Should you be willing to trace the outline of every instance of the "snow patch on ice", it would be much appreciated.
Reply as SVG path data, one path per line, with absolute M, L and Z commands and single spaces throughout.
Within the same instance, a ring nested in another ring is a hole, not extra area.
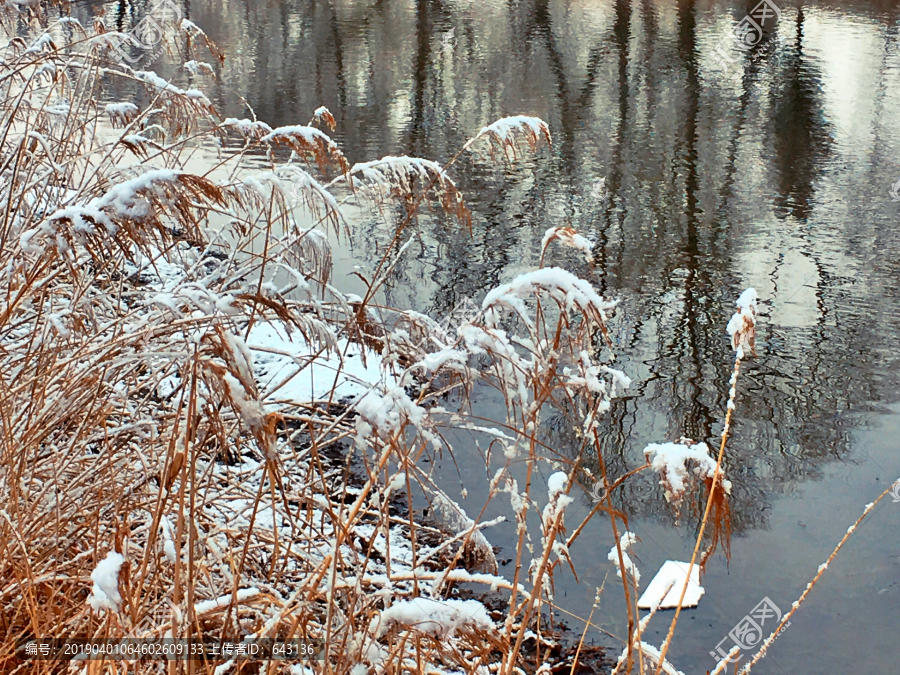
M 658 605 L 660 609 L 674 608 L 678 606 L 678 601 L 687 579 L 687 572 L 690 563 L 668 560 L 663 565 L 652 580 L 638 602 L 638 609 L 651 609 L 654 605 Z M 696 607 L 701 596 L 705 593 L 705 589 L 699 585 L 699 566 L 695 564 L 691 570 L 690 581 L 681 607 Z

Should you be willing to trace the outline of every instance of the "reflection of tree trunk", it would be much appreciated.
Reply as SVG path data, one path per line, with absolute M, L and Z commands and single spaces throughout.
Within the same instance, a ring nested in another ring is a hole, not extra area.
M 655 46 L 659 40 L 659 28 L 656 13 L 651 0 L 641 0 L 640 10 L 643 38 L 641 49 L 645 56 L 644 61 L 647 66 L 644 71 L 644 80 L 646 85 L 647 103 L 649 110 L 655 110 L 657 100 L 656 69 L 652 67 Z
M 119 0 L 116 11 L 116 30 L 120 32 L 124 32 L 126 12 L 129 5 L 125 0 Z M 134 8 L 132 4 L 131 8 L 132 10 L 132 21 Z
M 884 125 L 878 123 L 882 120 L 889 120 L 893 110 L 885 108 L 885 100 L 889 95 L 891 83 L 885 80 L 889 76 L 894 79 L 893 73 L 890 66 L 890 60 L 898 53 L 898 24 L 896 20 L 900 15 L 900 11 L 896 11 L 897 17 L 884 29 L 884 45 L 879 84 L 877 88 L 877 95 L 873 103 L 873 118 L 876 122 L 873 126 L 873 139 L 870 162 L 872 166 L 885 167 L 893 167 L 895 159 L 892 149 L 895 138 L 888 138 L 886 143 L 884 136 Z M 894 233 L 893 228 L 878 228 L 875 232 L 875 250 L 880 251 L 888 250 L 893 247 L 893 241 Z M 889 180 L 891 187 L 898 180 L 898 176 L 892 175 Z
M 562 161 L 560 168 L 573 184 L 578 165 L 576 153 L 575 133 L 577 124 L 585 118 L 590 108 L 605 50 L 605 44 L 595 44 L 589 52 L 586 74 L 577 99 L 573 102 L 561 50 L 553 30 L 553 23 L 549 8 L 549 0 L 537 0 L 532 11 L 526 38 L 540 34 L 544 39 L 550 71 L 554 76 L 559 106 L 559 131 L 554 135 L 560 140 L 557 144 Z M 614 32 L 616 46 L 619 50 L 620 76 L 622 95 L 619 142 L 619 159 L 621 158 L 622 132 L 628 106 L 628 85 L 627 81 L 628 41 L 630 30 L 630 0 L 617 0 L 616 11 L 616 20 Z M 595 251 L 600 279 L 601 294 L 605 289 L 606 281 L 608 226 L 600 231 Z
M 775 82 L 773 127 L 779 187 L 779 205 L 799 220 L 806 220 L 810 215 L 814 187 L 830 147 L 830 136 L 824 128 L 820 98 L 821 82 L 815 66 L 804 59 L 802 46 L 804 15 L 802 7 L 797 12 L 796 46 L 785 54 L 785 67 L 779 74 L 779 82 Z
M 331 13 L 330 20 L 330 28 L 334 45 L 334 49 L 336 69 L 336 78 L 337 82 L 340 108 L 342 111 L 346 109 L 347 104 L 346 83 L 344 72 L 344 67 L 343 50 L 339 24 L 337 18 L 335 7 L 333 2 L 329 0 L 328 5 Z
M 610 196 L 608 201 L 605 222 L 598 233 L 598 242 L 595 248 L 598 264 L 600 294 L 606 293 L 610 271 L 609 270 L 608 251 L 613 218 L 617 218 L 621 227 L 625 213 L 617 213 L 615 197 L 621 193 L 623 173 L 622 165 L 627 132 L 629 97 L 628 69 L 631 11 L 631 0 L 616 0 L 615 9 L 615 22 L 613 28 L 613 38 L 618 57 L 617 79 L 618 83 L 618 118 L 613 155 L 606 186 Z M 620 250 L 620 254 L 624 247 L 624 236 Z
M 424 155 L 426 138 L 424 133 L 425 119 L 425 94 L 430 56 L 430 42 L 431 34 L 427 16 L 428 8 L 428 0 L 416 0 L 416 24 L 417 46 L 416 56 L 413 73 L 414 92 L 410 136 L 410 155 Z
M 580 95 L 577 102 L 575 114 L 578 121 L 583 121 L 586 117 L 592 102 L 593 93 L 596 89 L 600 66 L 602 65 L 604 53 L 604 45 L 601 43 L 592 47 L 589 53 L 585 79 Z
M 563 161 L 563 169 L 568 176 L 573 176 L 575 168 L 574 140 L 575 130 L 575 120 L 572 114 L 570 93 L 561 52 L 554 35 L 552 18 L 549 9 L 549 0 L 538 0 L 535 5 L 533 16 L 533 29 L 544 38 L 548 56 L 550 69 L 556 79 L 557 96 L 560 108 L 560 132 L 556 135 L 563 140 L 559 145 L 559 151 Z
M 746 122 L 748 110 L 753 99 L 753 92 L 752 85 L 766 68 L 771 66 L 769 60 L 777 47 L 774 39 L 775 31 L 772 29 L 765 32 L 761 42 L 753 51 L 753 58 L 748 59 L 743 66 L 736 64 L 731 68 L 743 68 L 743 74 L 741 80 L 742 85 L 737 118 L 728 147 L 725 159 L 725 175 L 721 185 L 716 213 L 722 218 L 721 230 L 727 232 L 729 228 L 728 219 L 732 216 L 727 209 L 728 198 L 731 196 L 738 170 L 738 148 Z M 732 76 L 732 70 L 728 70 L 725 75 Z
M 691 373 L 688 378 L 689 394 L 681 399 L 690 401 L 689 408 L 682 417 L 682 434 L 696 440 L 705 440 L 711 437 L 714 420 L 709 408 L 702 400 L 703 391 L 700 386 L 703 379 L 703 365 L 707 359 L 705 326 L 709 321 L 700 321 L 700 314 L 704 312 L 698 300 L 709 296 L 709 286 L 703 274 L 703 262 L 700 247 L 698 201 L 699 182 L 697 171 L 697 124 L 700 89 L 696 52 L 696 12 L 693 0 L 681 0 L 678 4 L 679 42 L 679 54 L 685 68 L 687 104 L 684 135 L 686 143 L 684 148 L 686 209 L 686 239 L 684 247 L 684 263 L 688 269 L 683 291 L 683 317 L 677 329 L 683 335 L 679 342 L 686 351 Z
M 632 9 L 630 0 L 616 0 L 616 21 L 614 27 L 615 42 L 617 46 L 618 58 L 618 124 L 613 162 L 612 186 L 609 194 L 623 195 L 623 168 L 624 147 L 632 140 L 628 131 L 629 125 L 629 100 L 630 90 L 628 72 L 630 57 L 630 35 Z M 626 209 L 613 210 L 616 204 L 610 198 L 608 216 L 608 229 L 612 225 L 611 216 L 615 215 L 620 235 L 620 243 L 616 260 L 616 272 L 621 272 L 625 247 L 625 238 L 624 223 L 626 216 Z

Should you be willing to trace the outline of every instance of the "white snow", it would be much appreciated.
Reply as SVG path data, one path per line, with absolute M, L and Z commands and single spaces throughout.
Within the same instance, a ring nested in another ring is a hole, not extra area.
M 119 102 L 115 103 L 110 103 L 105 106 L 105 111 L 110 114 L 124 116 L 138 112 L 139 108 L 134 103 L 128 102 Z
M 546 124 L 539 118 L 535 117 L 518 115 L 502 118 L 487 126 L 482 128 L 477 135 L 476 138 L 486 134 L 494 134 L 503 140 L 507 140 L 511 133 L 524 127 L 529 128 L 536 136 L 540 137 L 546 128 Z
M 499 588 L 511 588 L 511 583 L 505 578 L 495 575 L 483 573 L 471 573 L 464 569 L 456 568 L 446 572 L 443 576 L 443 579 L 466 583 L 479 583 L 490 587 L 492 592 L 497 592 Z M 527 594 L 525 587 L 519 584 L 518 588 L 520 592 Z
M 385 490 L 385 498 L 386 498 L 393 493 L 399 490 L 403 490 L 406 485 L 406 480 L 407 476 L 405 472 L 401 471 L 392 477 Z
M 174 530 L 167 516 L 163 516 L 160 522 L 164 544 L 164 551 L 166 558 L 171 564 L 176 564 L 178 557 L 174 541 Z
M 52 43 L 52 36 L 48 33 L 44 33 L 38 38 L 25 50 L 24 54 L 38 53 L 46 46 Z
M 199 28 L 196 24 L 191 21 L 187 19 L 183 19 L 180 26 L 182 30 L 189 33 L 200 34 L 205 34 L 203 30 Z
M 246 424 L 253 430 L 259 430 L 264 426 L 265 411 L 260 403 L 246 391 L 246 389 L 239 379 L 234 376 L 230 373 L 225 373 L 223 380 L 225 385 L 237 411 L 241 416 Z
M 381 436 L 387 439 L 400 430 L 402 424 L 406 421 L 416 421 L 421 420 L 424 414 L 424 410 L 415 406 L 409 398 L 402 387 L 394 386 L 388 388 L 382 396 L 376 389 L 371 389 L 362 394 L 355 408 L 367 425 L 364 431 L 366 435 L 373 430 Z
M 474 600 L 449 600 L 439 601 L 421 597 L 415 599 L 399 601 L 381 613 L 377 636 L 381 637 L 394 625 L 413 627 L 420 631 L 439 638 L 452 637 L 457 630 L 467 625 L 471 625 L 484 630 L 494 630 L 495 626 L 483 604 Z
M 209 63 L 191 60 L 184 63 L 184 68 L 192 74 L 197 75 L 202 71 L 211 74 L 215 73 L 213 68 Z
M 732 317 L 727 325 L 726 329 L 732 340 L 733 348 L 739 352 L 739 357 L 743 357 L 743 350 L 752 346 L 755 338 L 756 312 L 756 302 L 758 298 L 757 292 L 752 288 L 747 288 L 739 297 L 736 302 L 738 310 Z
M 150 203 L 148 198 L 138 193 L 152 191 L 158 193 L 162 183 L 173 183 L 182 172 L 166 169 L 155 169 L 146 172 L 136 177 L 113 186 L 100 198 L 92 200 L 89 206 L 95 209 L 108 209 L 120 216 L 138 219 L 145 218 L 149 214 Z
M 316 128 L 304 125 L 293 125 L 275 128 L 272 132 L 261 138 L 262 142 L 270 142 L 280 138 L 302 137 L 309 145 L 316 145 L 323 143 L 329 147 L 335 146 L 333 140 L 326 134 Z
M 222 126 L 232 126 L 238 129 L 241 134 L 245 136 L 252 134 L 256 132 L 264 134 L 271 134 L 273 131 L 269 125 L 260 121 L 253 121 L 245 118 L 241 119 L 235 118 L 227 118 L 222 122 Z
M 627 573 L 633 577 L 635 585 L 639 584 L 641 576 L 638 569 L 626 551 L 637 543 L 637 538 L 634 533 L 626 531 L 621 535 L 619 543 L 622 553 L 622 561 Z M 617 570 L 617 576 L 622 577 L 622 572 L 619 562 L 619 549 L 613 546 L 608 554 L 608 560 L 614 563 Z
M 202 105 L 210 107 L 211 103 L 205 95 L 200 91 L 196 89 L 184 90 L 175 86 L 152 71 L 134 71 L 134 76 L 138 79 L 154 87 L 162 92 L 170 93 L 179 96 L 195 99 Z
M 687 579 L 687 571 L 689 567 L 689 563 L 667 560 L 654 577 L 638 601 L 638 609 L 651 609 L 655 604 L 661 609 L 674 608 L 678 606 L 678 601 Z M 699 566 L 695 564 L 691 570 L 690 581 L 681 607 L 696 607 L 705 590 L 699 583 Z M 663 594 L 668 586 L 668 593 Z
M 709 448 L 705 443 L 701 442 L 691 446 L 678 443 L 650 444 L 643 450 L 648 462 L 652 460 L 652 468 L 662 476 L 660 483 L 664 486 L 667 501 L 676 503 L 680 501 L 685 491 L 685 482 L 688 477 L 687 461 L 693 461 L 698 465 L 694 469 L 695 475 L 712 478 L 715 473 L 716 462 L 709 454 Z M 730 495 L 731 483 L 724 479 L 724 474 L 721 468 L 719 474 L 726 493 Z
M 129 134 L 122 137 L 122 140 L 128 143 L 131 143 L 135 145 L 140 145 L 145 144 L 151 142 L 148 138 L 139 134 Z
M 600 395 L 600 404 L 598 412 L 602 414 L 609 410 L 611 399 L 617 396 L 619 388 L 626 389 L 631 386 L 631 379 L 621 371 L 607 366 L 594 363 L 593 359 L 587 351 L 582 351 L 577 363 L 578 371 L 568 367 L 562 369 L 567 388 L 574 398 L 576 390 L 583 390 Z M 601 378 L 601 374 L 606 374 L 610 376 L 609 382 Z
M 332 115 L 329 109 L 324 106 L 320 106 L 314 111 L 313 115 L 314 119 L 318 119 L 324 117 Z
M 444 367 L 460 372 L 465 370 L 465 365 L 469 355 L 464 351 L 447 348 L 439 351 L 427 354 L 415 365 L 420 366 L 428 373 L 434 373 Z
M 485 311 L 485 323 L 492 326 L 496 319 L 496 312 L 489 308 L 498 304 L 504 304 L 515 310 L 527 320 L 523 303 L 518 299 L 531 295 L 539 290 L 545 290 L 556 300 L 562 303 L 568 312 L 575 306 L 585 314 L 597 314 L 606 321 L 606 311 L 615 307 L 617 303 L 604 300 L 587 281 L 581 279 L 566 270 L 554 267 L 535 270 L 521 275 L 509 283 L 500 285 L 488 293 L 482 303 L 482 307 Z
M 564 492 L 568 483 L 568 476 L 562 472 L 556 472 L 549 477 L 548 482 L 549 501 L 542 511 L 542 546 L 545 550 L 549 545 L 559 558 L 568 558 L 568 551 L 563 543 L 559 542 L 556 538 L 550 536 L 557 530 L 557 524 L 561 525 L 565 510 L 574 500 Z
M 741 310 L 748 309 L 755 306 L 758 296 L 757 292 L 752 288 L 748 288 L 740 295 L 736 302 L 736 304 Z
M 390 193 L 393 186 L 398 186 L 403 191 L 412 192 L 416 179 L 420 183 L 420 187 L 425 187 L 434 179 L 439 187 L 448 193 L 457 193 L 457 188 L 455 183 L 438 163 L 422 158 L 406 156 L 385 156 L 380 159 L 353 165 L 349 172 L 351 184 L 355 184 L 353 179 L 365 181 L 363 186 L 383 197 Z M 342 176 L 333 182 L 343 180 Z
M 208 600 L 195 603 L 194 610 L 197 615 L 205 614 L 221 607 L 226 607 L 231 603 L 232 597 L 232 593 L 228 593 L 212 600 Z M 238 590 L 236 596 L 236 602 L 240 602 L 259 594 L 260 592 L 258 588 L 252 587 Z
M 94 610 L 98 612 L 102 609 L 118 612 L 122 601 L 118 588 L 118 577 L 120 569 L 125 559 L 123 555 L 115 551 L 110 551 L 94 570 L 91 575 L 93 582 L 92 592 L 88 598 L 88 602 Z
M 557 239 L 566 246 L 574 248 L 583 252 L 588 261 L 592 260 L 592 254 L 594 242 L 588 239 L 570 227 L 554 227 L 546 230 L 541 243 L 541 251 L 542 255 L 549 244 L 552 240 Z
M 319 349 L 310 346 L 294 328 L 290 337 L 281 322 L 257 323 L 251 330 L 247 342 L 253 360 L 252 364 L 254 376 L 260 388 L 266 409 L 278 409 L 283 404 L 292 404 L 326 400 L 358 399 L 375 385 L 396 386 L 396 378 L 381 368 L 381 356 L 345 339 L 336 341 L 337 350 L 323 352 L 313 360 Z
M 548 479 L 548 488 L 550 499 L 553 500 L 557 495 L 565 490 L 568 483 L 568 475 L 562 471 L 553 473 Z

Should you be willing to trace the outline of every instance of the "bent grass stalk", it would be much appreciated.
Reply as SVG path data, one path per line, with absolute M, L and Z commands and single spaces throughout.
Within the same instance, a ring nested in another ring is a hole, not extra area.
M 725 424 L 722 432 L 720 446 L 711 482 L 706 506 L 688 569 L 686 578 L 680 594 L 676 610 L 664 643 L 660 651 L 660 658 L 654 675 L 659 675 L 666 665 L 665 657 L 671 642 L 680 614 L 683 602 L 690 580 L 690 576 L 700 548 L 707 523 L 715 501 L 716 490 L 719 485 L 722 461 L 731 423 L 732 413 L 735 408 L 736 387 L 745 347 L 755 352 L 755 330 L 756 316 L 755 312 L 757 295 L 754 289 L 746 289 L 736 301 L 738 311 L 733 315 L 727 326 L 735 352 L 735 357 L 726 412 Z M 717 534 L 713 541 L 713 546 L 717 538 Z
M 715 493 L 720 481 L 721 465 L 729 431 L 734 403 L 736 384 L 740 366 L 741 356 L 737 355 L 735 359 L 732 379 L 733 383 L 729 397 L 729 405 L 726 412 L 725 425 L 722 433 L 720 446 L 707 502 L 687 572 L 687 576 L 681 590 L 677 607 L 664 643 L 660 651 L 660 661 L 655 671 L 655 675 L 659 675 L 662 671 L 665 658 L 679 618 L 684 598 L 690 582 L 690 576 L 703 540 L 705 530 L 714 502 Z
M 784 626 L 790 621 L 790 617 L 794 614 L 821 578 L 840 550 L 856 531 L 858 527 L 880 501 L 892 491 L 892 487 L 888 487 L 872 502 L 867 504 L 859 518 L 850 526 L 841 540 L 835 547 L 825 563 L 820 565 L 814 578 L 808 584 L 798 600 L 793 603 L 790 611 L 784 616 L 779 624 L 759 648 L 750 661 L 741 669 L 740 674 L 743 675 L 750 672 L 753 666 L 764 657 L 767 650 Z

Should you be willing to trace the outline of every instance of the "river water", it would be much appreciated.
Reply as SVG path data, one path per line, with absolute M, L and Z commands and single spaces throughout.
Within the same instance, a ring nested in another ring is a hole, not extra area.
M 683 612 L 669 656 L 686 673 L 704 673 L 716 664 L 709 653 L 765 596 L 786 612 L 865 506 L 900 476 L 900 397 L 897 350 L 900 327 L 900 199 L 890 195 L 900 176 L 900 8 L 895 1 L 781 3 L 753 50 L 726 52 L 738 61 L 725 72 L 713 54 L 756 3 L 682 0 L 404 0 L 271 0 L 260 2 L 195 0 L 176 4 L 228 54 L 214 81 L 196 82 L 226 115 L 248 116 L 239 95 L 271 126 L 306 123 L 321 104 L 338 120 L 335 136 L 351 162 L 405 154 L 446 161 L 482 126 L 508 114 L 536 115 L 550 124 L 554 145 L 507 167 L 481 155 L 465 155 L 451 170 L 473 212 L 472 234 L 435 210 L 419 220 L 420 238 L 385 288 L 386 302 L 442 316 L 465 296 L 479 301 L 490 288 L 536 266 L 543 232 L 550 226 L 571 225 L 597 243 L 593 268 L 573 251 L 550 249 L 550 264 L 565 266 L 622 302 L 613 325 L 621 366 L 635 383 L 604 420 L 601 440 L 608 467 L 615 476 L 641 464 L 644 445 L 686 437 L 714 443 L 722 428 L 732 360 L 724 327 L 738 293 L 752 285 L 761 296 L 757 356 L 744 364 L 726 463 L 732 491 L 733 535 L 731 565 L 717 554 L 702 580 L 706 593 L 697 609 Z M 847 544 L 754 673 L 888 672 L 895 663 L 900 619 L 900 506 L 887 497 Z M 687 513 L 677 523 L 653 475 L 634 478 L 615 496 L 642 542 L 635 551 L 646 583 L 666 559 L 689 560 L 699 519 Z M 565 572 L 556 577 L 557 602 L 568 612 L 587 618 L 595 589 L 609 575 L 593 624 L 622 637 L 624 630 L 621 591 L 606 555 L 613 543 L 608 521 L 596 517 L 572 550 L 578 581 Z M 336 251 L 337 283 L 352 292 L 362 290 L 352 271 L 370 272 L 394 221 L 374 212 L 353 217 L 354 247 Z M 474 514 L 484 503 L 486 470 L 475 438 L 458 434 L 456 457 L 437 461 L 438 480 Z M 102 2 L 107 17 L 128 29 L 143 10 Z M 516 531 L 511 523 L 487 533 L 508 559 Z M 561 455 L 573 453 L 577 440 L 548 425 L 547 438 Z M 662 612 L 645 636 L 655 646 L 663 642 L 672 612 Z M 592 505 L 586 495 L 570 508 L 568 521 L 573 527 Z M 510 515 L 508 504 L 494 502 L 484 516 Z M 488 396 L 475 402 L 482 414 L 500 407 Z M 616 644 L 592 627 L 587 640 Z M 102 3 L 80 3 L 74 12 L 96 11 Z

